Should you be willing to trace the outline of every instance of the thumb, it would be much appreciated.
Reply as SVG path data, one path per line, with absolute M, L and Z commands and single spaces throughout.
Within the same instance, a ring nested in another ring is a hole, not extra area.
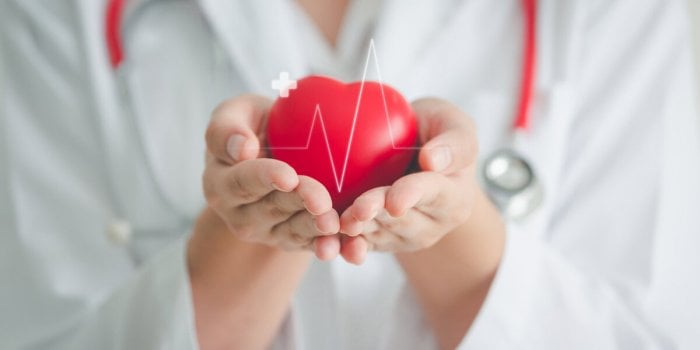
M 260 150 L 260 141 L 258 136 L 263 126 L 265 117 L 272 103 L 269 99 L 255 95 L 245 95 L 226 101 L 219 105 L 213 113 L 205 135 L 208 152 L 224 163 L 233 164 L 241 161 L 258 157 Z
M 478 152 L 478 145 L 475 128 L 470 118 L 456 106 L 443 100 L 431 98 L 416 101 L 412 106 L 421 126 L 420 131 L 424 144 L 421 148 L 418 159 L 421 169 L 449 174 L 459 171 L 471 165 L 476 159 Z

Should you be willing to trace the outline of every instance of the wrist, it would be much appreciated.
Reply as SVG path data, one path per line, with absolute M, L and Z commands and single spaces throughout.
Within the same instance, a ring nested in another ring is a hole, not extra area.
M 311 256 L 310 252 L 286 252 L 280 249 L 260 244 L 242 241 L 229 231 L 225 223 L 210 209 L 205 209 L 198 219 L 188 246 L 187 257 L 197 333 L 201 348 L 264 348 L 269 346 L 288 309 L 289 302 L 309 263 Z
M 436 334 L 438 341 L 443 348 L 454 348 L 465 335 L 479 311 L 487 295 L 501 260 L 505 241 L 505 226 L 498 212 L 482 191 L 478 190 L 475 203 L 470 218 L 431 247 L 417 252 L 395 254 L 404 271 L 407 279 L 416 293 L 419 302 Z
M 281 249 L 263 244 L 243 241 L 230 231 L 222 219 L 211 208 L 207 207 L 202 211 L 195 224 L 193 232 L 187 247 L 187 262 L 190 278 L 193 284 L 202 281 L 214 282 L 211 280 L 218 279 L 219 284 L 225 284 L 227 277 L 235 277 L 231 272 L 232 267 L 238 268 L 244 266 L 251 270 L 256 270 L 264 268 L 270 264 L 287 266 L 287 268 L 304 268 L 311 259 L 311 252 L 288 252 Z
M 428 261 L 436 263 L 442 262 L 458 268 L 463 272 L 468 270 L 472 274 L 489 274 L 497 269 L 503 251 L 505 240 L 505 225 L 498 211 L 481 189 L 477 187 L 477 191 L 472 212 L 468 220 L 443 236 L 440 240 L 430 247 L 419 251 L 402 253 L 397 253 L 396 256 L 399 262 L 411 263 L 415 261 Z M 454 266 L 456 262 L 460 262 L 459 266 Z

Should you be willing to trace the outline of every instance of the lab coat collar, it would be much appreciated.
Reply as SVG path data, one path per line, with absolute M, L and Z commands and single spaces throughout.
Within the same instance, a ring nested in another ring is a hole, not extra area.
M 292 77 L 300 77 L 309 73 L 299 41 L 305 39 L 295 30 L 292 19 L 294 5 L 291 0 L 270 0 L 263 2 L 241 1 L 198 0 L 215 34 L 252 91 L 268 95 L 273 94 L 269 82 L 283 71 L 288 71 Z M 373 36 L 382 71 L 382 78 L 389 83 L 402 81 L 408 78 L 411 65 L 418 59 L 426 56 L 438 32 L 453 22 L 455 8 L 462 9 L 462 0 L 422 1 L 384 0 L 379 14 L 378 23 Z M 369 78 L 377 78 L 370 69 Z
M 289 1 L 279 0 L 267 0 L 263 2 L 251 1 L 237 1 L 199 0 L 200 5 L 211 26 L 212 30 L 242 77 L 252 92 L 271 96 L 275 94 L 270 85 L 271 80 L 277 78 L 281 72 L 289 72 L 292 77 L 300 77 L 309 73 L 299 48 L 295 43 L 304 38 L 298 38 L 291 21 L 292 5 Z
M 252 92 L 274 97 L 274 92 L 270 87 L 270 81 L 284 71 L 289 72 L 292 77 L 301 77 L 310 73 L 299 42 L 304 39 L 293 25 L 293 0 L 268 0 L 264 2 L 242 1 L 198 0 L 214 34 Z M 463 25 L 458 23 L 470 6 L 476 6 L 474 1 L 453 0 L 427 1 L 383 0 L 373 37 L 375 44 L 383 81 L 398 86 L 409 86 L 415 67 L 429 65 L 433 59 L 431 53 L 437 45 L 445 45 L 445 40 L 454 41 Z M 368 78 L 376 80 L 377 76 L 370 68 Z M 139 0 L 145 2 L 155 0 Z

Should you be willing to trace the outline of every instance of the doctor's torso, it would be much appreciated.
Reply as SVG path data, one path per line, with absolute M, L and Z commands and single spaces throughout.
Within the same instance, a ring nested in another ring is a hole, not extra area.
M 572 127 L 575 114 L 583 108 L 579 103 L 580 61 L 588 48 L 587 34 L 603 37 L 605 33 L 587 33 L 591 2 L 583 1 L 541 0 L 538 9 L 538 63 L 532 109 L 531 129 L 525 136 L 511 139 L 522 70 L 523 16 L 518 0 L 356 1 L 350 7 L 335 50 L 324 43 L 309 19 L 292 1 L 169 1 L 136 1 L 123 20 L 124 64 L 116 71 L 110 67 L 103 34 L 104 2 L 75 2 L 67 25 L 54 31 L 40 28 L 41 35 L 53 39 L 42 49 L 65 53 L 66 61 L 20 63 L 14 64 L 32 75 L 34 69 L 43 69 L 45 79 L 32 88 L 43 101 L 17 113 L 35 116 L 51 115 L 59 109 L 58 118 L 16 118 L 7 123 L 17 132 L 8 142 L 33 144 L 32 150 L 16 152 L 28 158 L 44 155 L 42 162 L 30 163 L 17 171 L 32 174 L 67 173 L 49 189 L 40 178 L 21 177 L 18 205 L 52 215 L 40 218 L 29 216 L 16 223 L 42 244 L 12 253 L 13 262 L 31 267 L 51 288 L 33 288 L 26 300 L 62 297 L 49 308 L 28 314 L 27 319 L 42 319 L 32 326 L 51 334 L 63 318 L 78 317 L 76 310 L 98 304 L 141 266 L 171 243 L 187 235 L 204 204 L 201 187 L 205 145 L 204 134 L 212 110 L 225 99 L 249 92 L 276 98 L 270 83 L 284 71 L 296 79 L 309 74 L 328 74 L 347 81 L 360 79 L 371 39 L 375 42 L 377 63 L 369 66 L 368 76 L 376 80 L 379 68 L 383 82 L 392 85 L 410 100 L 432 95 L 454 102 L 475 120 L 481 156 L 511 144 L 531 161 L 548 196 L 540 209 L 525 222 L 509 224 L 509 234 L 550 240 L 567 249 L 579 243 L 584 231 L 562 238 L 549 229 L 566 220 L 565 229 L 589 222 L 575 213 L 553 222 L 555 207 L 566 214 L 571 193 L 560 191 L 566 152 L 572 151 Z M 291 304 L 294 328 L 281 330 L 299 335 L 296 341 L 303 348 L 323 349 L 332 348 L 430 348 L 434 346 L 418 305 L 391 254 L 374 253 L 359 268 L 340 261 L 312 264 Z M 570 259 L 590 263 L 586 268 L 611 278 L 625 275 L 636 281 L 639 256 L 609 251 L 599 252 L 593 243 L 582 245 Z M 34 256 L 59 256 L 69 257 L 33 268 Z M 82 77 L 56 88 L 61 73 Z M 48 4 L 44 10 L 63 14 L 66 6 Z M 635 230 L 627 230 L 618 238 L 625 243 Z M 597 169 L 573 169 L 581 173 Z M 67 236 L 55 237 L 57 229 Z M 617 258 L 630 264 L 615 264 Z M 372 20 L 361 17 L 368 12 Z

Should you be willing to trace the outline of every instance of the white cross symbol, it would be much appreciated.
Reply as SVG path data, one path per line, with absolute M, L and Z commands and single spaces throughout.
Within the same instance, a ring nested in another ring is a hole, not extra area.
M 297 80 L 290 80 L 288 72 L 281 72 L 279 79 L 273 80 L 271 86 L 273 87 L 271 88 L 279 91 L 279 97 L 285 98 L 289 96 L 289 91 L 297 88 Z

